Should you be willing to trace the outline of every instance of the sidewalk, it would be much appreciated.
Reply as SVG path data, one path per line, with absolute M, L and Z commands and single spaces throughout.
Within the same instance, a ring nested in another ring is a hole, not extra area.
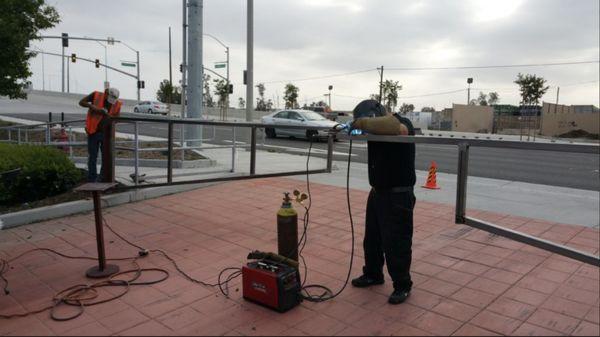
M 599 335 L 599 269 L 506 239 L 453 223 L 453 206 L 419 200 L 416 205 L 412 271 L 415 285 L 408 302 L 398 306 L 388 305 L 386 301 L 391 289 L 390 283 L 367 290 L 349 287 L 334 300 L 322 304 L 306 302 L 287 313 L 280 314 L 242 300 L 238 279 L 231 284 L 231 298 L 225 299 L 216 288 L 205 287 L 186 281 L 162 256 L 153 254 L 138 261 L 142 267 L 161 267 L 170 270 L 170 277 L 164 282 L 150 286 L 133 286 L 128 294 L 112 302 L 86 308 L 82 316 L 67 322 L 52 322 L 46 312 L 24 318 L 0 319 L 0 335 L 302 335 L 522 335 L 533 334 L 556 335 Z M 164 248 L 191 276 L 213 283 L 219 271 L 227 266 L 241 267 L 249 250 L 276 251 L 276 214 L 283 191 L 306 190 L 304 182 L 292 179 L 277 178 L 226 183 L 146 201 L 105 209 L 108 224 L 128 239 L 147 248 Z M 308 266 L 308 283 L 321 283 L 337 291 L 346 277 L 350 255 L 350 232 L 344 188 L 313 183 L 311 221 L 304 255 Z M 16 261 L 6 275 L 10 283 L 10 295 L 0 295 L 0 314 L 8 314 L 47 306 L 55 292 L 75 284 L 91 282 L 83 277 L 84 271 L 94 262 L 67 260 L 39 252 Z M 96 248 L 92 213 L 0 231 L 0 253 L 5 259 L 35 247 L 48 247 L 68 254 L 96 256 Z M 598 255 L 599 231 L 595 229 L 490 212 L 470 210 L 472 215 Z M 362 264 L 362 241 L 366 192 L 352 189 L 351 198 L 356 231 L 356 257 L 352 275 L 358 275 Z M 106 230 L 105 235 L 108 257 L 132 256 L 138 252 Z M 128 263 L 119 263 L 122 269 L 128 269 Z

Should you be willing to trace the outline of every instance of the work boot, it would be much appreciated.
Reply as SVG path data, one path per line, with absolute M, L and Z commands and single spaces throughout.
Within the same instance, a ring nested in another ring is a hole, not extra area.
M 381 278 L 372 278 L 369 276 L 363 274 L 359 277 L 352 280 L 352 284 L 354 287 L 363 288 L 375 285 L 380 285 L 384 283 L 384 281 L 383 277 Z
M 399 304 L 404 302 L 408 298 L 410 294 L 410 290 L 395 289 L 387 301 L 391 304 Z

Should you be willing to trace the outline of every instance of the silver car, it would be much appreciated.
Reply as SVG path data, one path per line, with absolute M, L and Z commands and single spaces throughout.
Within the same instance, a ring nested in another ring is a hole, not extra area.
M 263 124 L 273 125 L 273 127 L 266 127 L 265 130 L 266 136 L 270 138 L 274 138 L 278 136 L 285 136 L 307 138 L 315 137 L 320 138 L 325 138 L 329 135 L 327 130 L 319 130 L 311 129 L 311 127 L 325 127 L 330 129 L 337 125 L 338 123 L 327 119 L 315 112 L 306 110 L 282 110 L 263 117 L 261 119 Z M 286 128 L 286 126 L 303 126 L 307 128 Z
M 166 115 L 168 112 L 168 108 L 166 104 L 156 101 L 141 101 L 141 102 L 134 106 L 133 112 L 138 113 L 161 114 Z

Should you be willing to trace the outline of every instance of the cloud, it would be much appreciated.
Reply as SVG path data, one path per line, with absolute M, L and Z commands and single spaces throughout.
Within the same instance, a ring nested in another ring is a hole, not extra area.
M 329 85 L 334 85 L 334 108 L 351 109 L 361 98 L 378 91 L 379 76 L 375 68 L 451 66 L 461 66 L 592 60 L 599 59 L 599 2 L 595 0 L 564 1 L 558 0 L 476 0 L 464 1 L 442 0 L 312 0 L 302 1 L 280 0 L 254 1 L 255 82 L 278 81 L 353 72 L 371 68 L 370 72 L 294 83 L 299 86 L 301 100 L 322 97 Z M 182 1 L 147 0 L 143 2 L 110 0 L 103 2 L 103 8 L 114 9 L 102 15 L 86 1 L 53 0 L 63 20 L 57 27 L 44 33 L 52 36 L 66 31 L 73 36 L 115 37 L 124 41 L 140 51 L 142 64 L 140 69 L 147 88 L 142 91 L 142 98 L 153 98 L 161 80 L 168 77 L 168 26 L 173 28 L 173 75 L 176 83 L 180 78 Z M 499 91 L 502 103 L 518 103 L 518 91 L 512 82 L 518 72 L 529 72 L 544 76 L 552 86 L 595 80 L 599 77 L 598 64 L 587 65 L 518 69 L 453 70 L 435 71 L 384 71 L 384 78 L 398 80 L 405 87 L 400 97 L 465 89 L 467 76 L 475 79 L 474 86 Z M 246 0 L 204 0 L 204 31 L 213 35 L 230 47 L 231 64 L 230 75 L 235 84 L 233 101 L 245 96 L 245 87 L 241 84 L 246 62 Z M 71 65 L 72 83 L 79 92 L 86 92 L 101 87 L 105 75 L 102 71 L 79 62 Z M 576 104 L 599 104 L 598 84 L 573 85 L 561 92 L 561 102 Z M 441 108 L 465 100 L 465 92 L 409 99 L 409 103 L 431 105 Z M 225 59 L 224 47 L 208 37 L 203 43 L 205 67 L 214 67 L 214 63 Z M 68 51 L 92 58 L 104 59 L 104 48 L 96 44 L 73 42 Z M 120 60 L 132 60 L 136 55 L 123 46 L 115 45 L 108 48 L 109 64 L 118 66 Z M 109 80 L 120 87 L 124 96 L 135 97 L 135 81 L 109 72 Z M 53 91 L 59 87 L 60 64 L 58 60 L 46 57 L 46 81 L 52 80 Z M 266 97 L 282 96 L 284 83 L 266 84 Z M 40 57 L 32 62 L 34 86 L 41 87 Z M 59 40 L 49 40 L 36 44 L 53 52 L 60 52 Z

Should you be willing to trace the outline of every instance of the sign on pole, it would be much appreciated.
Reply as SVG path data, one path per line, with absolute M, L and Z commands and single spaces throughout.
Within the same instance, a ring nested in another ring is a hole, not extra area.
M 121 61 L 121 65 L 123 66 L 130 67 L 136 67 L 136 64 L 131 62 L 127 62 Z
M 215 68 L 224 68 L 226 67 L 226 63 L 216 63 L 215 66 Z

